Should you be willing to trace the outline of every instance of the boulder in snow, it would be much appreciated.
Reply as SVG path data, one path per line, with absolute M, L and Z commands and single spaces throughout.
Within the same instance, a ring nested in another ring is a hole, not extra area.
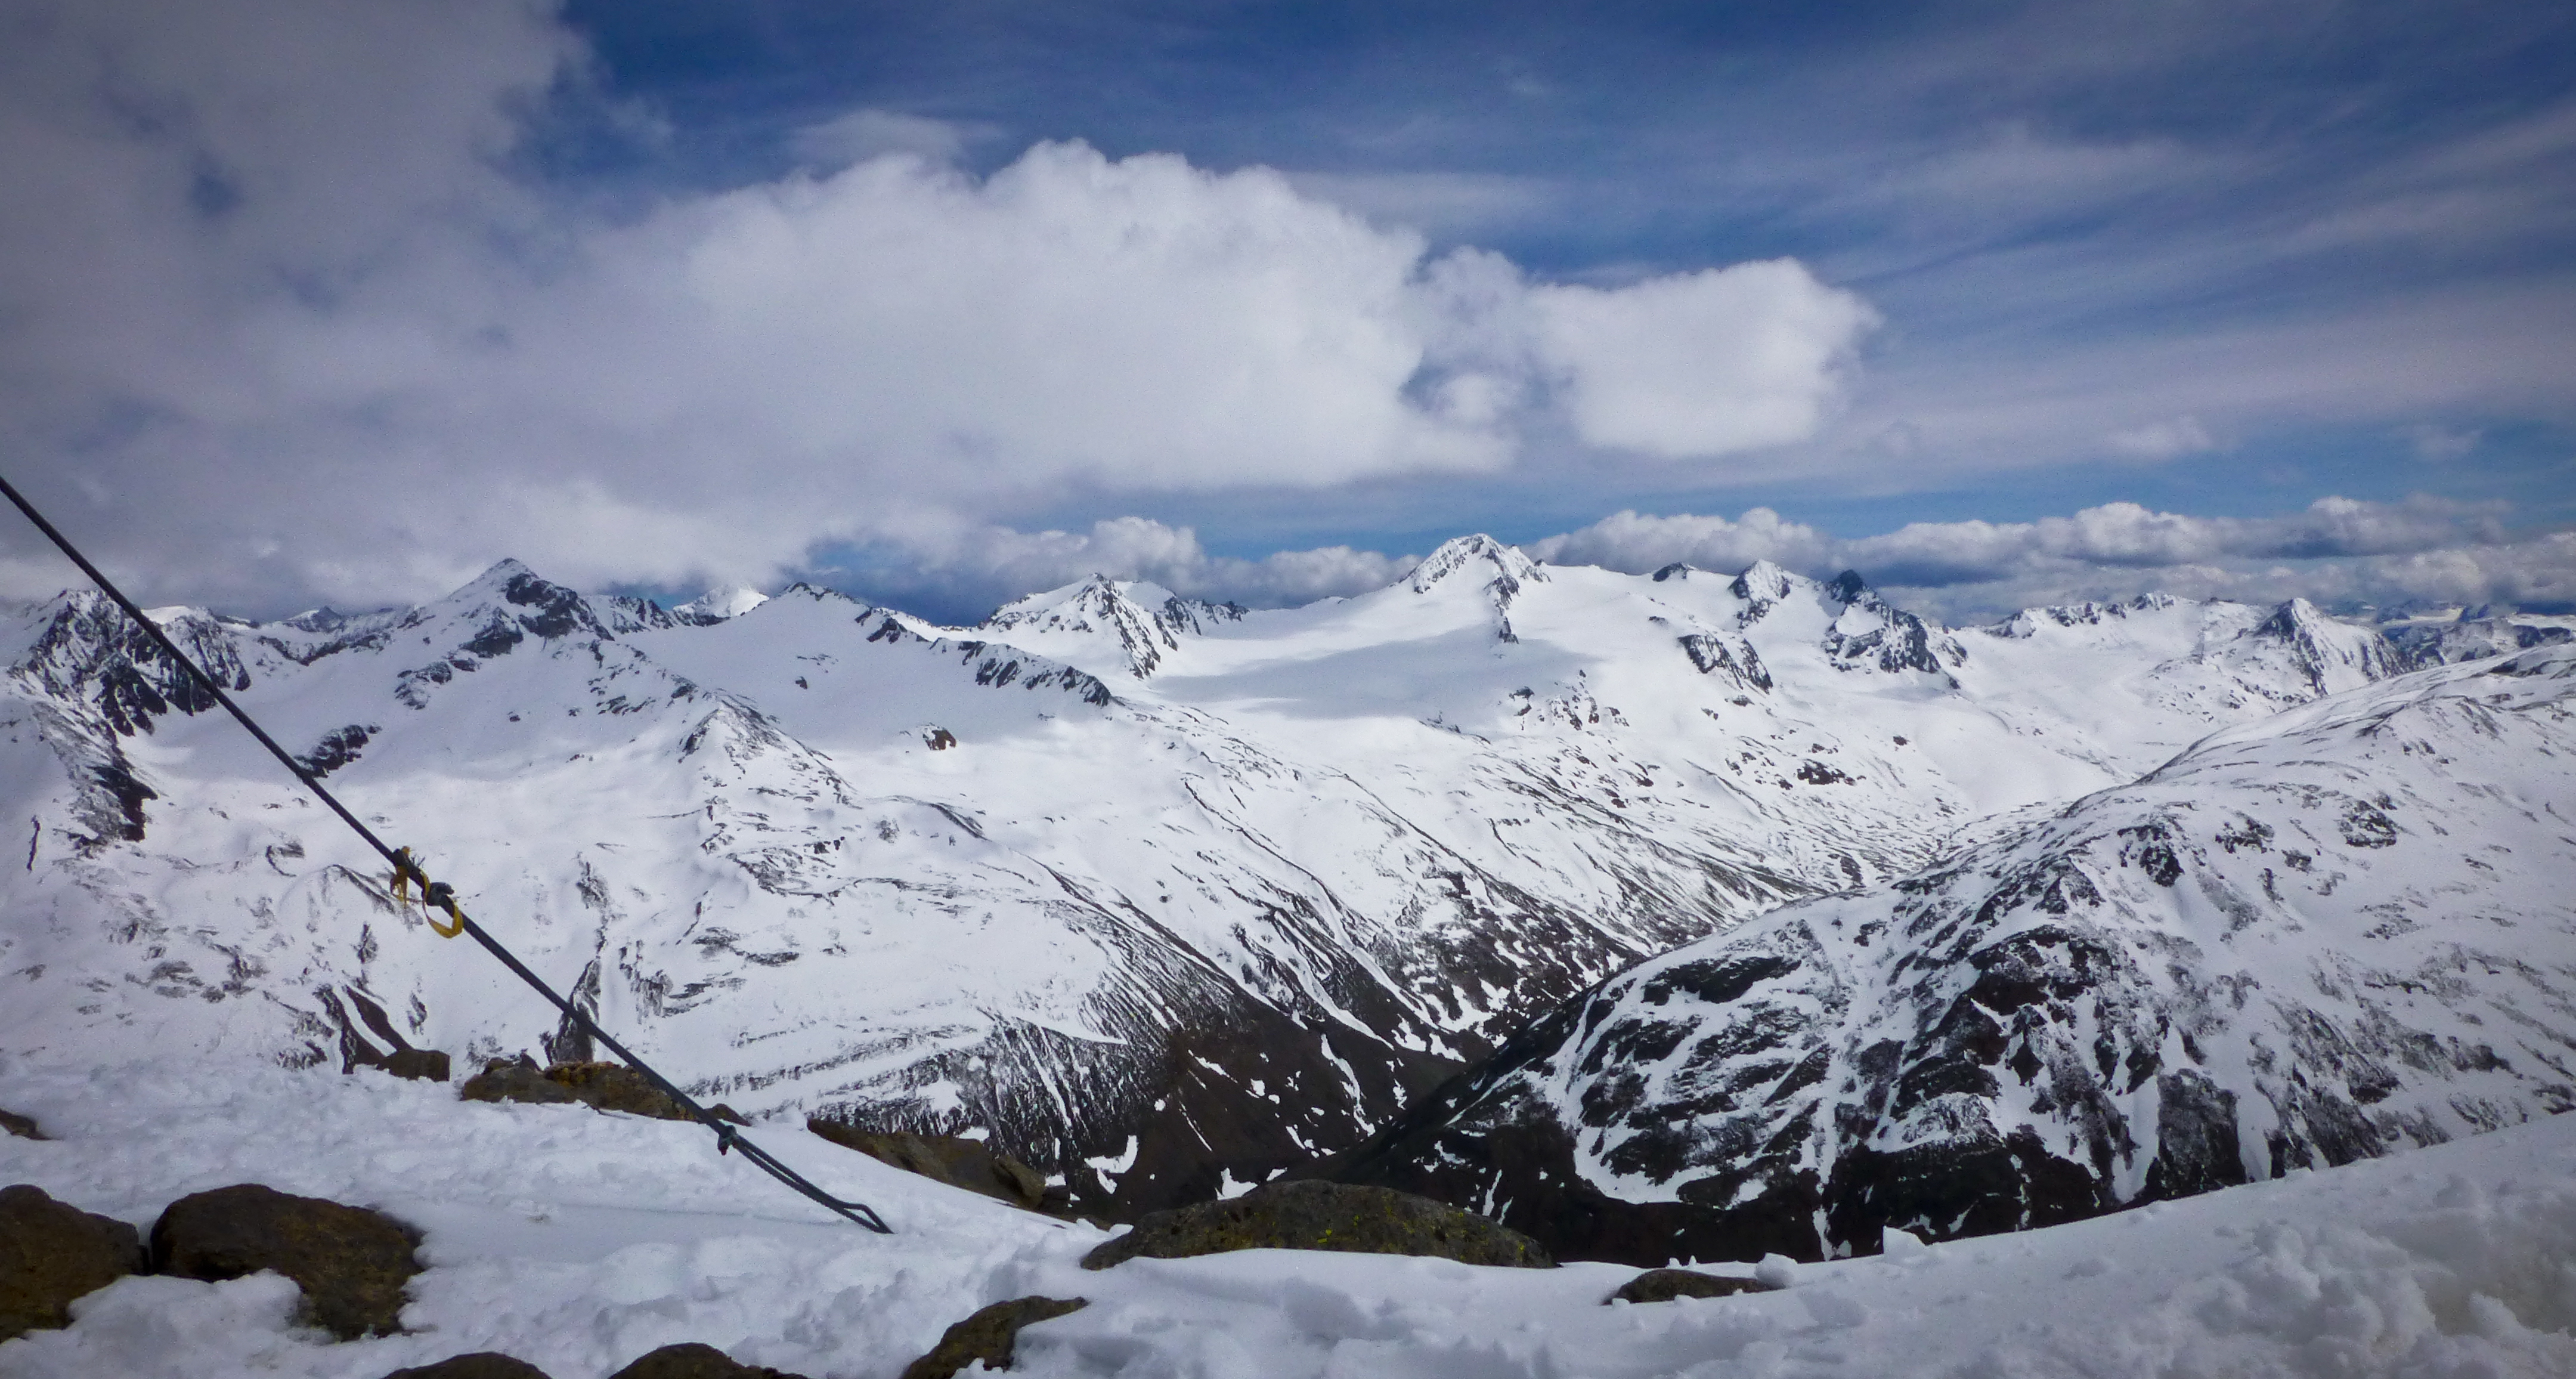
M 579 1102 L 603 1111 L 616 1111 L 662 1119 L 695 1120 L 692 1114 L 634 1069 L 612 1062 L 563 1062 L 539 1071 L 533 1061 L 524 1056 L 514 1061 L 495 1060 L 460 1090 L 462 1099 L 489 1102 L 512 1101 L 542 1103 Z M 719 1118 L 741 1124 L 748 1123 L 730 1108 L 720 1104 L 709 1109 Z
M 1440 1257 L 1471 1264 L 1549 1268 L 1555 1261 L 1532 1239 L 1457 1208 L 1391 1189 L 1315 1181 L 1271 1183 L 1237 1198 L 1147 1214 L 1132 1230 L 1092 1250 L 1081 1262 L 1086 1269 L 1105 1269 L 1132 1257 L 1178 1258 L 1256 1248 L 1308 1249 Z
M 427 1365 L 402 1369 L 387 1375 L 384 1379 L 550 1379 L 543 1371 L 526 1362 L 498 1352 L 484 1351 L 458 1355 Z
M 36 1186 L 20 1185 L 0 1188 L 0 1342 L 34 1329 L 67 1327 L 69 1302 L 146 1266 L 139 1235 L 130 1224 L 82 1211 L 54 1199 Z
M 532 1060 L 523 1056 L 515 1060 L 493 1060 L 483 1071 L 467 1081 L 458 1094 L 464 1100 L 485 1102 L 570 1103 L 578 1100 L 569 1086 L 550 1079 Z
M 1042 1207 L 1046 1190 L 1045 1178 L 1019 1160 L 997 1152 L 981 1141 L 953 1136 L 929 1136 L 900 1132 L 874 1132 L 817 1117 L 808 1120 L 808 1130 L 829 1141 L 922 1176 L 1033 1209 Z
M 32 1118 L 0 1109 L 0 1132 L 24 1138 L 40 1140 L 46 1138 L 38 1130 L 36 1123 Z
M 395 1077 L 444 1083 L 450 1081 L 453 1072 L 450 1055 L 440 1050 L 403 1049 L 388 1055 L 382 1065 L 384 1070 Z
M 189 1195 L 167 1207 L 150 1234 L 155 1273 L 218 1282 L 270 1269 L 296 1282 L 305 1296 L 300 1319 L 345 1339 L 398 1332 L 406 1285 L 422 1267 L 413 1256 L 420 1239 L 413 1229 L 379 1212 L 326 1200 L 285 1194 L 260 1184 L 243 1184 Z
M 997 1371 L 1011 1368 L 1019 1332 L 1026 1326 L 1076 1311 L 1088 1305 L 1088 1300 L 1027 1296 L 990 1305 L 949 1327 L 936 1347 L 907 1366 L 900 1379 L 948 1379 L 980 1361 L 983 1370 Z
M 1750 1292 L 1772 1291 L 1774 1286 L 1755 1279 L 1719 1276 L 1682 1268 L 1659 1268 L 1642 1272 L 1604 1300 L 1605 1304 L 1622 1300 L 1634 1303 L 1668 1302 L 1681 1298 L 1715 1298 Z
M 691 1342 L 663 1346 L 640 1357 L 612 1375 L 609 1379 L 799 1379 L 803 1377 L 770 1368 L 747 1365 L 733 1359 L 708 1344 Z

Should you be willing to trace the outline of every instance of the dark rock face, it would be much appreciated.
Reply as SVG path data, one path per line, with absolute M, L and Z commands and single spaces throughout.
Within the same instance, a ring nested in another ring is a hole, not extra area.
M 459 1355 L 427 1365 L 407 1368 L 390 1373 L 383 1379 L 550 1379 L 545 1373 L 533 1365 L 504 1354 L 486 1351 Z
M 397 1332 L 405 1287 L 422 1266 L 413 1258 L 419 1238 L 409 1227 L 378 1212 L 319 1199 L 288 1195 L 262 1185 L 244 1184 L 190 1195 L 167 1208 L 153 1228 L 150 1247 L 156 1273 L 219 1282 L 268 1269 L 293 1279 L 303 1291 L 302 1320 L 330 1331 L 341 1340 Z
M 2267 724 L 2216 735 L 2148 777 L 1993 838 L 1883 888 L 1802 903 L 1630 969 L 1545 1017 L 1327 1167 L 1330 1177 L 1477 1205 L 1560 1256 L 1656 1265 L 1672 1257 L 1809 1259 L 1874 1252 L 1888 1226 L 1934 1240 L 2046 1226 L 2324 1164 L 2339 1164 L 2576 1109 L 2563 1053 L 2576 1039 L 2561 987 L 2570 922 L 2563 898 L 2530 882 L 2576 867 L 2576 842 L 2517 804 L 2488 805 L 2498 778 L 2564 794 L 2569 747 L 2576 655 L 2528 652 L 2486 673 L 2445 668 L 2352 691 Z
M 1624 1300 L 1633 1303 L 1669 1302 L 1681 1298 L 1716 1298 L 1751 1292 L 1771 1291 L 1769 1286 L 1752 1279 L 1723 1277 L 1680 1268 L 1662 1268 L 1645 1271 L 1615 1291 L 1604 1303 Z
M 901 1379 L 948 1379 L 979 1361 L 986 1370 L 1003 1370 L 1012 1367 L 1018 1333 L 1028 1325 L 1071 1313 L 1088 1305 L 1087 1298 L 1063 1299 L 1029 1296 L 987 1306 L 948 1328 L 938 1345 L 906 1367 Z
M 68 1303 L 129 1274 L 146 1271 L 146 1258 L 137 1231 L 129 1224 L 82 1211 L 54 1199 L 34 1185 L 0 1187 L 0 1342 L 32 1330 L 69 1325 Z
M 796 1375 L 770 1368 L 741 1364 L 710 1345 L 692 1342 L 668 1345 L 647 1353 L 616 1372 L 609 1379 L 802 1379 Z
M 1043 1177 L 1017 1159 L 996 1152 L 981 1141 L 952 1136 L 927 1136 L 901 1132 L 872 1132 L 838 1122 L 809 1118 L 808 1129 L 820 1137 L 907 1171 L 1035 1210 L 1043 1205 L 1047 1188 Z
M 696 1117 L 639 1073 L 623 1064 L 590 1061 L 561 1063 L 539 1070 L 533 1061 L 523 1056 L 515 1060 L 494 1060 L 460 1089 L 461 1099 L 488 1102 L 514 1101 L 546 1104 L 579 1102 L 603 1111 L 616 1111 L 662 1119 L 693 1121 Z M 708 1109 L 720 1119 L 747 1124 L 728 1107 L 718 1104 Z
M 1536 1241 L 1467 1212 L 1423 1197 L 1386 1189 L 1316 1181 L 1269 1184 L 1241 1197 L 1149 1214 L 1130 1231 L 1094 1249 L 1081 1261 L 1086 1269 L 1104 1269 L 1134 1257 L 1179 1258 L 1253 1248 L 1290 1248 L 1440 1257 L 1471 1264 L 1547 1268 L 1555 1263 Z
M 0 1109 L 0 1132 L 24 1138 L 41 1140 L 47 1138 L 39 1132 L 36 1122 L 32 1118 Z

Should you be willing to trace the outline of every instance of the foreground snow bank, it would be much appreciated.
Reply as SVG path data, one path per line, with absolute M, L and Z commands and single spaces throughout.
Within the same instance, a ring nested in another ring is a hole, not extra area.
M 1662 1375 L 2565 1376 L 2576 1370 L 2576 1117 L 2560 1117 L 2413 1153 L 2045 1230 L 1919 1248 L 1901 1236 L 1885 1256 L 1797 1268 L 1786 1292 L 1644 1306 L 1600 1305 L 1635 1269 L 1594 1263 L 1550 1271 L 1475 1268 L 1445 1261 L 1266 1251 L 1082 1271 L 1075 1261 L 1104 1237 L 916 1178 L 783 1126 L 757 1130 L 760 1142 L 833 1189 L 873 1201 L 899 1229 L 883 1238 L 831 1219 L 734 1159 L 719 1159 L 696 1127 L 557 1106 L 464 1104 L 447 1088 L 377 1077 L 211 1067 L 72 1069 L 0 1065 L 0 1104 L 36 1116 L 54 1141 L 0 1138 L 0 1182 L 31 1182 L 76 1205 L 146 1227 L 169 1200 L 241 1180 L 383 1208 L 424 1228 L 429 1269 L 415 1281 L 405 1335 L 341 1344 L 289 1326 L 293 1287 L 268 1274 L 222 1284 L 134 1277 L 82 1300 L 74 1327 L 0 1344 L 0 1376 L 277 1374 L 358 1379 L 480 1348 L 525 1357 L 558 1379 L 595 1379 L 660 1344 L 703 1340 L 746 1360 L 813 1376 L 888 1379 L 975 1307 L 1028 1293 L 1091 1297 L 1094 1306 L 1025 1333 L 1017 1372 L 1038 1376 L 1417 1376 L 1421 1379 Z

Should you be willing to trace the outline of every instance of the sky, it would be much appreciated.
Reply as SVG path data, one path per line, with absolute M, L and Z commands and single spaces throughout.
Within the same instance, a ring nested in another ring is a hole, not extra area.
M 1483 530 L 1556 562 L 1859 569 L 1904 604 L 1959 621 L 2033 604 L 2146 592 L 2373 607 L 2576 604 L 2576 15 L 2558 3 L 1631 4 L 827 3 L 805 0 L 0 0 L 0 467 L 141 598 L 260 615 L 431 599 L 507 555 L 576 586 L 663 594 L 806 579 L 952 621 L 1096 571 L 1267 606 L 1378 587 L 1443 538 Z M 69 571 L 19 528 L 0 529 L 0 595 L 46 595 Z

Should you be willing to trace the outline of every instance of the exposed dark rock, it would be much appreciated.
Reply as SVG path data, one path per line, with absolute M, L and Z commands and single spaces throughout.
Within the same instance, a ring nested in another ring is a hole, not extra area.
M 541 1070 L 524 1055 L 514 1060 L 494 1060 L 459 1090 L 461 1099 L 490 1102 L 513 1101 L 545 1104 L 577 1102 L 605 1111 L 619 1111 L 660 1119 L 695 1120 L 687 1110 L 636 1071 L 622 1064 L 603 1062 L 561 1063 Z M 749 1123 L 729 1107 L 719 1103 L 708 1109 L 719 1118 L 739 1124 Z
M 2038 1228 L 2316 1166 L 2350 1162 L 2567 1110 L 2569 1023 L 2546 956 L 2492 916 L 2510 903 L 2483 889 L 2494 867 L 2441 873 L 2458 843 L 2402 823 L 2434 779 L 2482 790 L 2496 727 L 2467 676 L 2430 676 L 2411 699 L 2359 697 L 2337 718 L 2214 738 L 2127 787 L 2099 793 L 1879 887 L 1807 902 L 1639 964 L 1534 1022 L 1495 1053 L 1321 1168 L 1322 1175 L 1472 1205 L 1566 1260 L 1815 1259 L 1877 1252 L 1892 1228 L 1928 1241 Z M 2499 810 L 2482 827 L 2504 837 L 2517 816 Z M 2486 1025 L 2487 1012 L 2511 1008 L 2519 1030 Z M 2576 661 L 2560 652 L 2553 673 L 2576 682 Z M 2440 900 L 2418 878 L 2453 877 Z
M 483 1071 L 467 1081 L 459 1092 L 461 1099 L 481 1102 L 572 1103 L 579 1100 L 568 1086 L 548 1079 L 532 1060 L 523 1056 L 513 1060 L 493 1060 Z
M 1017 1336 L 1024 1327 L 1087 1307 L 1087 1298 L 1058 1299 L 1041 1296 L 1029 1296 L 990 1305 L 949 1327 L 936 1347 L 907 1366 L 900 1379 L 949 1379 L 979 1360 L 987 1371 L 1011 1368 Z
M 1754 1279 L 1718 1276 L 1681 1268 L 1648 1269 L 1618 1289 L 1604 1303 L 1623 1300 L 1633 1303 L 1669 1302 L 1680 1298 L 1715 1298 L 1750 1292 L 1772 1291 L 1771 1287 Z
M 137 1230 L 129 1224 L 82 1211 L 54 1199 L 36 1186 L 20 1185 L 0 1188 L 0 1342 L 35 1329 L 68 1326 L 68 1303 L 126 1275 L 144 1271 L 147 1263 Z
M 1041 1175 L 1016 1159 L 996 1152 L 983 1142 L 956 1136 L 927 1136 L 901 1132 L 875 1132 L 820 1118 L 811 1118 L 807 1128 L 821 1138 L 922 1176 L 1033 1209 L 1044 1207 L 1047 1184 Z
M 498 1352 L 485 1351 L 459 1355 L 427 1365 L 402 1369 L 387 1375 L 383 1379 L 550 1379 L 547 1375 L 532 1364 Z
M 678 1120 L 695 1119 L 686 1109 L 632 1068 L 614 1062 L 578 1062 L 558 1064 L 547 1069 L 544 1078 L 567 1088 L 576 1099 L 604 1111 L 616 1111 L 656 1118 Z
M 1098 1246 L 1081 1261 L 1086 1269 L 1104 1269 L 1133 1257 L 1178 1258 L 1254 1248 L 1291 1248 L 1441 1257 L 1472 1264 L 1518 1267 L 1555 1267 L 1547 1252 L 1530 1238 L 1462 1210 L 1422 1197 L 1382 1188 L 1313 1181 L 1269 1183 L 1241 1197 L 1149 1214 L 1127 1233 Z
M 612 1375 L 609 1379 L 799 1379 L 803 1377 L 770 1368 L 747 1365 L 732 1359 L 719 1350 L 703 1343 L 690 1342 L 663 1346 L 640 1357 Z
M 47 1138 L 39 1132 L 36 1122 L 32 1118 L 0 1109 L 0 1130 L 18 1137 L 40 1140 Z
M 384 1070 L 396 1077 L 445 1083 L 451 1079 L 452 1071 L 450 1054 L 437 1050 L 405 1049 L 388 1055 L 384 1063 Z
M 410 1227 L 378 1212 L 320 1199 L 289 1195 L 259 1184 L 242 1184 L 183 1197 L 165 1210 L 150 1234 L 155 1272 L 216 1282 L 271 1269 L 295 1281 L 303 1291 L 301 1320 L 328 1330 L 342 1340 L 396 1332 L 405 1286 L 422 1267 L 413 1256 L 420 1239 Z

